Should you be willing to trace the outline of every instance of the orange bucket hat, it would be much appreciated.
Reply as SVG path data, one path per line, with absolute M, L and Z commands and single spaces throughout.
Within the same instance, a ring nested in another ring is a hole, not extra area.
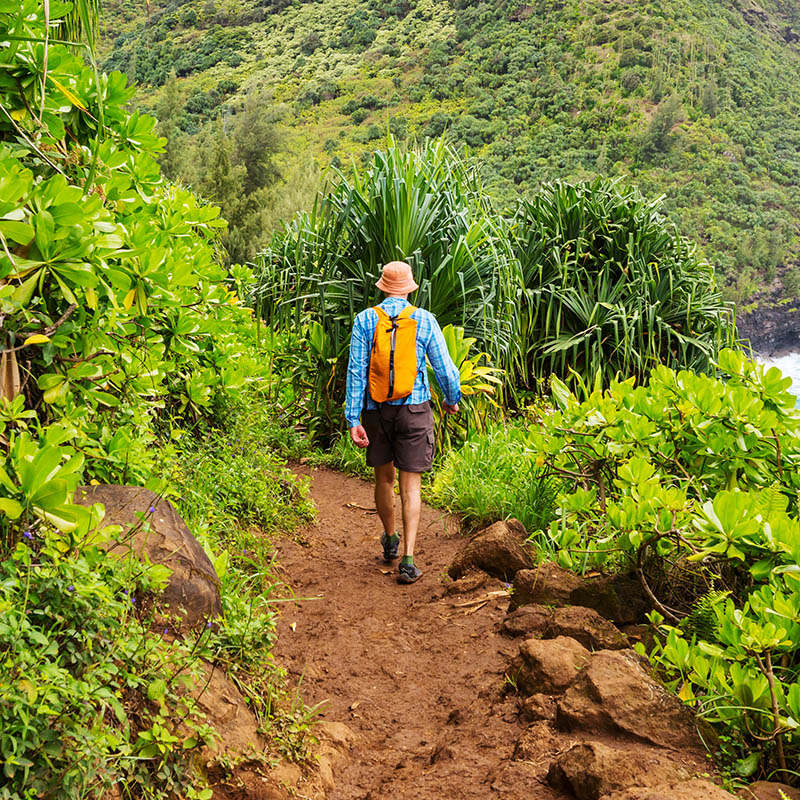
M 376 284 L 377 288 L 386 293 L 392 295 L 401 295 L 410 293 L 419 288 L 417 283 L 414 281 L 412 271 L 410 265 L 401 261 L 394 261 L 383 265 L 381 277 Z

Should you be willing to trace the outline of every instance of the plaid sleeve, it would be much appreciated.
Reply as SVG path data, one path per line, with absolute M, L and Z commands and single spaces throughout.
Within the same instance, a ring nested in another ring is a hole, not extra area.
M 431 333 L 427 346 L 426 353 L 434 372 L 437 381 L 444 395 L 445 401 L 448 405 L 454 405 L 461 400 L 460 374 L 449 353 L 440 326 L 433 315 L 429 315 L 431 326 Z
M 360 424 L 360 418 L 363 407 L 369 361 L 369 343 L 364 328 L 365 314 L 359 314 L 355 319 L 352 331 L 347 375 L 345 415 L 348 427 L 352 428 Z

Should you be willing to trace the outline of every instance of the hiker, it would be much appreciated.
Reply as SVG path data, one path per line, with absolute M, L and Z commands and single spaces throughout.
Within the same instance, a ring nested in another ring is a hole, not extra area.
M 408 304 L 407 296 L 418 288 L 408 263 L 396 261 L 386 264 L 376 285 L 387 296 L 378 306 L 364 310 L 355 319 L 352 333 L 347 380 L 346 418 L 352 441 L 366 450 L 366 464 L 374 468 L 376 509 L 383 525 L 381 540 L 385 562 L 398 557 L 399 537 L 395 529 L 394 469 L 398 470 L 403 522 L 403 555 L 398 568 L 398 583 L 409 584 L 419 579 L 423 573 L 414 563 L 413 555 L 421 508 L 421 473 L 431 470 L 434 450 L 434 427 L 426 362 L 426 355 L 444 395 L 443 409 L 449 414 L 458 413 L 461 396 L 459 371 L 451 359 L 440 327 L 432 313 Z

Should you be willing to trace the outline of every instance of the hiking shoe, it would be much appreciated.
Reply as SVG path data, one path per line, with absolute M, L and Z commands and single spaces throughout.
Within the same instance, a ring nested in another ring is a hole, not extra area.
M 398 576 L 397 581 L 402 584 L 411 584 L 418 580 L 422 575 L 421 571 L 415 564 L 400 564 L 398 568 Z
M 383 556 L 385 561 L 392 561 L 398 557 L 398 551 L 400 540 L 399 535 L 396 541 L 393 542 L 391 538 L 384 532 L 381 537 L 381 544 L 383 548 Z

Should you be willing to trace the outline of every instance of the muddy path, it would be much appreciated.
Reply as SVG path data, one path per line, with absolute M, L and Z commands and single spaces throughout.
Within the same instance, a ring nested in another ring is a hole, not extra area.
M 319 521 L 303 533 L 304 546 L 285 539 L 279 544 L 277 557 L 284 578 L 301 601 L 282 610 L 275 656 L 297 682 L 308 705 L 324 702 L 322 719 L 345 723 L 357 736 L 348 760 L 336 770 L 335 786 L 326 796 L 336 800 L 430 800 L 497 797 L 525 800 L 554 800 L 564 798 L 543 781 L 553 751 L 539 758 L 519 754 L 516 748 L 525 725 L 518 720 L 516 696 L 503 693 L 506 657 L 519 647 L 498 633 L 498 624 L 506 611 L 507 599 L 498 593 L 482 603 L 496 586 L 484 587 L 468 595 L 448 594 L 444 577 L 447 567 L 464 539 L 458 535 L 457 523 L 434 509 L 423 507 L 415 559 L 425 574 L 414 586 L 400 586 L 382 560 L 379 542 L 380 524 L 373 512 L 372 485 L 328 470 L 307 470 Z

